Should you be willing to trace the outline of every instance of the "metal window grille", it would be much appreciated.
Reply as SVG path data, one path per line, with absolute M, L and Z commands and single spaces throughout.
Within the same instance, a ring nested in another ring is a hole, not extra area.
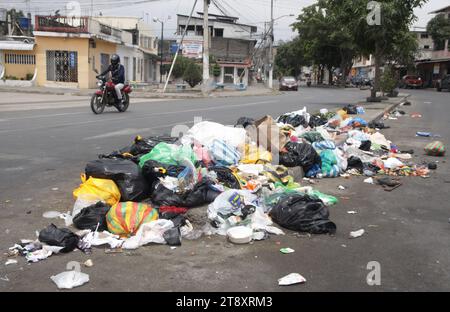
M 35 63 L 35 56 L 33 55 L 28 55 L 14 54 L 9 53 L 5 54 L 5 63 L 10 64 L 17 64 L 30 65 L 34 65 Z
M 47 81 L 70 82 L 78 82 L 78 56 L 77 52 L 71 51 L 47 51 L 46 55 L 47 57 Z

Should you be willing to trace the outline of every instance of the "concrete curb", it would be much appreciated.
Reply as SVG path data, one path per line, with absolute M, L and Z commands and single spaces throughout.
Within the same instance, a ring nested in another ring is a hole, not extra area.
M 380 120 L 385 114 L 389 114 L 391 112 L 400 105 L 408 101 L 406 100 L 412 95 L 408 94 L 400 98 L 400 100 L 390 105 L 382 112 L 376 116 L 376 117 L 369 121 L 370 122 L 375 122 Z
M 208 96 L 204 96 L 200 94 L 186 95 L 181 94 L 179 95 L 169 94 L 171 95 L 165 95 L 156 93 L 138 94 L 142 92 L 135 92 L 133 97 L 137 99 L 195 99 L 218 98 L 243 97 L 256 96 L 274 96 L 282 94 L 277 91 L 269 91 L 269 92 L 250 94 L 252 93 L 243 93 L 233 92 L 229 94 L 215 94 L 213 93 Z M 79 96 L 86 96 L 88 97 L 92 95 L 92 93 L 85 93 L 77 91 L 73 92 L 60 90 L 62 91 L 38 90 L 29 90 L 25 88 L 21 89 L 12 89 L 8 88 L 0 87 L 0 92 L 16 92 L 32 94 L 60 95 Z

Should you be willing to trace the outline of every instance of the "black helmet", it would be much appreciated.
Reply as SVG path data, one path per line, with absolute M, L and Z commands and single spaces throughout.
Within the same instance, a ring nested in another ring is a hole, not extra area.
M 117 54 L 113 54 L 111 57 L 110 61 L 113 66 L 115 66 L 120 63 L 120 58 Z

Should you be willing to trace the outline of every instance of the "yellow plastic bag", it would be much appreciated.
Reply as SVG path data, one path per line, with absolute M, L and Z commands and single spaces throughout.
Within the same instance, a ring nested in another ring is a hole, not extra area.
M 135 234 L 141 225 L 158 219 L 158 211 L 147 204 L 132 202 L 121 202 L 113 206 L 106 215 L 106 219 L 109 232 L 123 236 L 130 236 Z
M 97 199 L 103 201 L 108 205 L 112 206 L 119 202 L 121 196 L 120 191 L 114 181 L 107 179 L 100 179 L 91 177 L 86 180 L 86 175 L 81 173 L 81 178 L 82 184 L 78 188 L 73 191 L 73 195 L 76 199 L 80 196 L 85 197 L 83 196 L 87 195 L 91 198 L 99 198 Z
M 254 145 L 246 144 L 244 148 L 244 152 L 241 158 L 241 159 L 240 163 L 245 164 L 250 164 L 271 163 L 272 159 L 272 154 L 263 148 L 264 147 L 259 147 Z
M 348 117 L 348 116 L 347 112 L 341 109 L 342 110 L 337 111 L 337 113 L 340 117 L 341 115 L 342 120 L 346 120 Z

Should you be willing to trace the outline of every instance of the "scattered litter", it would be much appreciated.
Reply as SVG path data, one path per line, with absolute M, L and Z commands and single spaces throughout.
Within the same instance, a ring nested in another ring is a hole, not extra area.
M 56 187 L 55 187 L 51 189 L 53 190 L 51 191 L 56 191 L 60 189 Z
M 89 275 L 85 273 L 79 272 L 74 270 L 72 271 L 66 271 L 59 274 L 55 276 L 51 276 L 50 279 L 56 284 L 59 289 L 71 289 L 75 287 L 81 286 L 88 282 L 89 282 Z
M 287 286 L 296 284 L 305 283 L 306 281 L 306 279 L 301 275 L 297 273 L 292 273 L 279 279 L 278 280 L 278 285 L 281 286 Z
M 346 187 L 345 187 L 341 185 L 339 185 L 338 188 L 340 190 L 346 190 Z
M 409 116 L 411 116 L 411 118 L 422 118 L 422 115 L 419 113 L 413 113 Z
M 17 264 L 18 262 L 19 261 L 12 259 L 10 259 L 5 262 L 5 266 L 7 266 L 13 264 Z
M 428 169 L 432 170 L 436 170 L 437 168 L 437 164 L 435 163 L 429 163 L 428 165 Z
M 346 248 L 348 246 L 344 244 L 340 245 L 344 248 Z
M 368 178 L 364 180 L 364 183 L 373 184 L 374 184 L 374 179 L 372 178 Z
M 170 249 L 173 250 L 177 249 L 177 247 L 175 246 L 171 246 Z
M 445 155 L 446 151 L 446 147 L 445 146 L 442 142 L 438 141 L 436 141 L 426 145 L 424 149 L 426 154 L 429 156 L 436 156 L 440 157 Z
M 7 276 L 6 274 L 5 277 L 0 277 L 0 281 L 1 280 L 8 282 L 10 281 L 8 277 Z
M 350 238 L 357 238 L 362 236 L 365 232 L 365 230 L 363 229 L 360 230 L 352 232 L 350 232 Z
M 42 216 L 45 218 L 50 219 L 55 218 L 59 218 L 61 214 L 60 212 L 56 211 L 46 211 L 48 212 L 44 212 Z
M 347 211 L 348 214 L 357 214 L 357 212 L 355 211 Z
M 294 253 L 295 251 L 294 249 L 288 248 L 281 248 L 280 251 L 281 253 L 286 254 Z
M 84 264 L 84 266 L 88 267 L 92 267 L 94 264 L 92 260 L 90 259 L 86 260 L 83 264 Z

